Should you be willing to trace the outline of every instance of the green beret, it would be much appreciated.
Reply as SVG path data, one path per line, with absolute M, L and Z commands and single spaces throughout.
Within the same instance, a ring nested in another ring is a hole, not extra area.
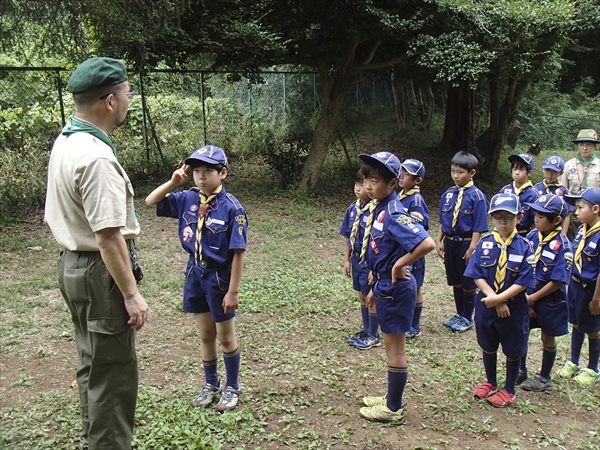
M 94 88 L 118 84 L 127 80 L 127 74 L 125 64 L 121 60 L 105 57 L 95 57 L 85 61 L 78 66 L 69 79 L 68 84 L 68 91 L 74 94 L 83 92 Z

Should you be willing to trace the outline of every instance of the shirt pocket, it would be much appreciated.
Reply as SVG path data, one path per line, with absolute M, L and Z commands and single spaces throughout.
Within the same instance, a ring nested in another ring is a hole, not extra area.
M 189 211 L 185 211 L 182 216 L 183 220 L 185 221 L 187 225 L 194 224 L 198 222 L 198 213 L 196 212 Z
M 443 212 L 450 212 L 454 210 L 454 205 L 450 204 L 444 203 L 441 208 Z
M 489 269 L 493 267 L 497 266 L 497 258 L 494 258 L 490 257 L 489 259 L 484 259 L 480 258 L 480 262 L 479 263 L 480 267 L 481 267 L 485 269 Z
M 583 249 L 583 253 L 585 258 L 597 258 L 599 253 L 599 252 L 598 248 L 592 248 L 592 247 L 588 245 Z
M 522 262 L 511 261 L 509 260 L 507 264 L 507 270 L 510 274 L 513 279 L 518 277 L 519 274 L 522 268 L 523 262 L 521 261 Z
M 207 225 L 206 221 L 205 224 L 206 228 L 210 230 L 213 234 L 218 234 L 226 232 L 228 229 L 228 224 L 226 223 L 220 223 L 223 221 L 217 220 L 211 220 Z
M 556 263 L 548 258 L 541 256 L 540 260 L 536 266 L 536 278 L 541 281 L 546 282 L 550 281 L 554 270 L 556 265 Z

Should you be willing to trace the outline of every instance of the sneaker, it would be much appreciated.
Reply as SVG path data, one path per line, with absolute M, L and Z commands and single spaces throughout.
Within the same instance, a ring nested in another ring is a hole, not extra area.
M 387 402 L 387 396 L 383 395 L 385 396 L 371 396 L 363 397 L 362 401 L 365 406 L 370 407 L 374 406 L 378 404 L 386 404 Z
M 405 422 L 403 414 L 403 408 L 401 408 L 395 412 L 392 411 L 388 408 L 386 403 L 380 403 L 369 407 L 364 407 L 360 409 L 359 414 L 363 417 L 371 421 L 381 422 L 386 423 L 390 423 L 394 425 L 400 425 Z
M 357 340 L 363 339 L 365 338 L 367 334 L 365 331 L 361 330 L 361 331 L 353 335 L 346 340 L 347 343 L 351 345 Z
M 452 330 L 458 333 L 463 333 L 472 329 L 473 329 L 474 325 L 472 320 L 467 319 L 461 316 L 459 316 L 459 318 L 456 322 L 452 324 L 451 329 Z
M 553 390 L 553 388 L 551 380 L 544 377 L 538 374 L 536 374 L 533 378 L 523 381 L 520 385 L 521 388 L 527 391 L 532 391 L 536 392 L 549 391 Z
M 450 318 L 443 321 L 442 324 L 447 327 L 450 328 L 451 328 L 454 323 L 459 320 L 461 316 L 457 314 L 456 314 Z
M 520 385 L 528 379 L 528 374 L 526 370 L 520 370 L 517 378 L 516 385 Z
M 411 327 L 409 331 L 406 334 L 406 339 L 408 340 L 417 338 L 421 336 L 421 331 L 420 327 L 414 328 L 416 327 Z
M 570 378 L 574 376 L 579 372 L 580 368 L 576 365 L 571 362 L 572 361 L 567 361 L 563 367 L 557 373 L 560 377 L 565 378 Z
M 584 385 L 591 384 L 599 380 L 600 380 L 600 373 L 595 372 L 594 370 L 589 368 L 584 368 L 586 369 L 582 369 L 580 373 L 574 377 L 574 381 Z
M 365 350 L 369 349 L 373 347 L 377 347 L 381 346 L 381 341 L 380 337 L 375 337 L 371 335 L 367 334 L 367 336 L 363 339 L 355 341 L 352 345 L 356 348 L 363 350 Z
M 505 388 L 497 393 L 487 398 L 488 403 L 497 408 L 502 408 L 510 404 L 514 403 L 515 399 L 515 395 L 509 394 Z
M 215 396 L 221 393 L 221 388 L 210 384 L 206 384 L 203 388 L 201 392 L 192 402 L 192 406 L 196 407 L 202 405 L 206 406 L 210 404 L 213 400 Z
M 239 397 L 241 391 L 230 386 L 226 386 L 225 389 L 217 406 L 218 412 L 223 412 L 226 410 L 231 410 L 235 408 L 238 403 Z
M 473 394 L 475 398 L 482 399 L 487 399 L 488 397 L 497 393 L 497 387 L 493 386 L 490 382 L 486 382 L 476 388 Z

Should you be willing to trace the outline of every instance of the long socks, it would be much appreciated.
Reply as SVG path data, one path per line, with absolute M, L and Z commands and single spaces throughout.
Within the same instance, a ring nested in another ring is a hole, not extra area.
M 413 327 L 411 328 L 419 329 L 420 327 L 420 320 L 423 308 L 423 303 L 419 303 L 421 304 L 416 304 L 415 307 L 411 326 Z
M 378 331 L 379 329 L 379 322 L 377 316 L 377 314 L 374 314 L 368 313 L 368 327 L 367 331 L 371 336 L 378 337 L 379 335 Z
M 360 310 L 361 308 L 361 316 L 362 320 L 363 332 L 368 333 L 370 320 L 369 319 L 369 312 L 367 307 L 361 305 Z
M 463 308 L 464 303 L 463 290 L 462 286 L 460 287 L 453 287 L 453 292 L 456 310 L 456 314 L 462 315 L 464 307 Z
M 463 306 L 461 316 L 462 316 L 472 322 L 473 310 L 474 312 L 474 306 L 475 290 L 463 290 Z
M 594 338 L 588 337 L 589 347 L 589 357 L 588 368 L 593 370 L 598 373 L 598 366 L 600 355 L 600 333 Z
M 483 355 L 483 361 L 485 372 L 486 372 L 487 382 L 496 387 L 498 386 L 497 379 L 497 352 L 491 353 L 486 353 L 484 350 Z
M 519 372 L 521 365 L 520 358 L 516 359 L 512 359 L 506 358 L 506 378 L 504 388 L 509 393 L 512 395 L 516 395 L 516 384 Z
M 239 375 L 240 363 L 240 351 L 238 346 L 234 351 L 229 353 L 223 352 L 224 362 L 226 370 L 227 380 L 226 385 L 234 388 L 239 389 L 238 379 Z
M 403 394 L 408 378 L 408 367 L 400 367 L 388 366 L 388 382 L 387 405 L 390 410 L 395 412 L 402 408 L 402 402 Z
M 580 362 L 580 356 L 585 336 L 585 333 L 580 332 L 578 328 L 573 327 L 571 337 L 571 362 L 577 366 L 579 366 Z
M 219 383 L 217 369 L 217 359 L 208 361 L 202 360 L 205 375 L 206 383 L 218 387 Z
M 543 350 L 541 371 L 539 375 L 547 379 L 551 379 L 551 372 L 556 358 L 557 346 L 548 347 L 544 344 Z

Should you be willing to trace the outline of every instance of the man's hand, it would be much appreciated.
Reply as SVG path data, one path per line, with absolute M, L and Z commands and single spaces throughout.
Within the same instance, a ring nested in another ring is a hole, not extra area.
M 140 330 L 147 321 L 148 320 L 149 308 L 145 300 L 138 291 L 133 297 L 124 300 L 125 307 L 130 317 L 129 321 L 127 322 L 130 326 L 136 330 Z

